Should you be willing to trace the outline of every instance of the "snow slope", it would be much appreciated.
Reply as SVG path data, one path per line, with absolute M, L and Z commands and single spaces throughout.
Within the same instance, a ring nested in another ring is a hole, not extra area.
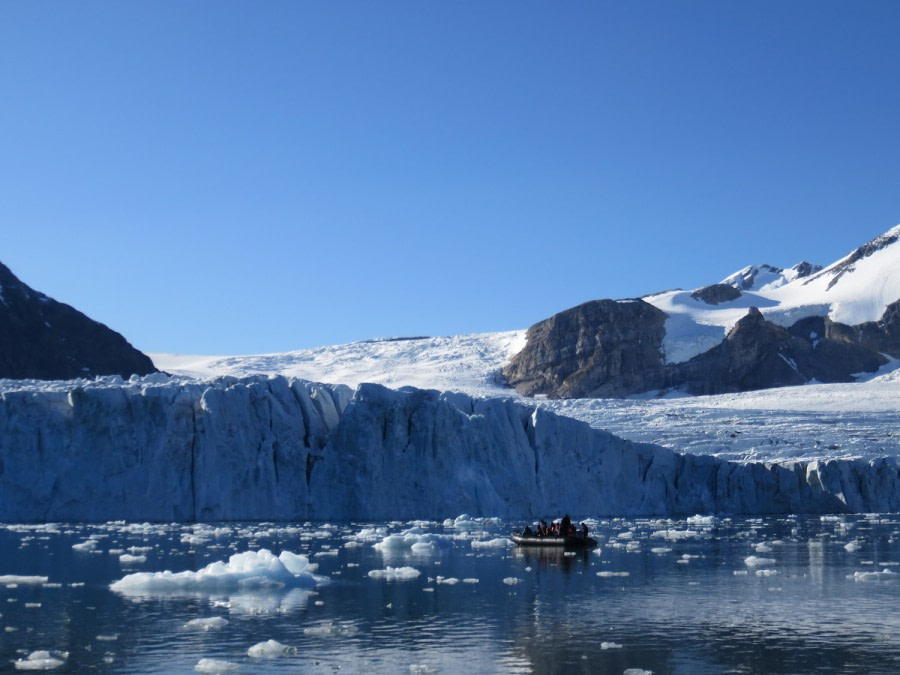
M 827 316 L 836 322 L 853 325 L 880 319 L 888 305 L 900 299 L 900 224 L 868 244 L 822 270 L 808 277 L 797 277 L 796 268 L 774 272 L 772 267 L 765 265 L 748 267 L 720 282 L 742 289 L 741 298 L 713 306 L 693 297 L 690 291 L 675 290 L 649 296 L 643 299 L 668 314 L 663 347 L 667 364 L 685 362 L 717 345 L 750 307 L 757 307 L 766 319 L 780 326 L 789 327 L 801 319 L 811 316 Z
M 157 368 L 171 374 L 202 378 L 230 375 L 241 377 L 256 374 L 279 375 L 315 381 L 345 384 L 353 388 L 362 383 L 375 383 L 394 388 L 406 386 L 447 391 L 462 391 L 476 396 L 507 395 L 508 391 L 500 387 L 497 379 L 500 368 L 525 345 L 525 330 L 443 337 L 379 339 L 277 354 L 226 357 L 150 354 Z

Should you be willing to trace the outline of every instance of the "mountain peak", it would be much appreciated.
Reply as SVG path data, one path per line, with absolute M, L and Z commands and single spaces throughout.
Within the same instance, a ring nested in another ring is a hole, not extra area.
M 822 270 L 822 266 L 803 261 L 787 269 L 765 264 L 748 266 L 724 279 L 719 283 L 732 286 L 742 291 L 765 291 L 772 290 L 798 279 L 807 277 Z

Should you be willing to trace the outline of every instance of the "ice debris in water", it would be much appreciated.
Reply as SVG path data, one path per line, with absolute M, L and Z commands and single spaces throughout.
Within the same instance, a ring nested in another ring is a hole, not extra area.
M 0 575 L 0 584 L 4 585 L 13 584 L 43 584 L 48 581 L 48 577 L 44 576 L 7 575 Z
M 124 565 L 128 565 L 139 564 L 146 562 L 147 558 L 145 555 L 139 555 L 123 554 L 119 556 L 119 562 Z
M 859 550 L 860 546 L 858 542 L 854 540 L 844 545 L 844 549 L 849 552 L 854 552 Z
M 856 581 L 892 581 L 897 579 L 898 575 L 887 568 L 886 568 L 878 572 L 856 572 L 852 575 L 848 575 L 847 578 Z
M 355 635 L 359 629 L 354 623 L 347 621 L 339 622 L 325 621 L 303 629 L 303 634 L 320 637 L 343 636 Z
M 273 639 L 266 640 L 268 641 L 257 643 L 248 649 L 248 656 L 255 658 L 275 658 L 285 656 L 295 655 L 299 652 L 296 647 L 291 647 L 283 644 Z
M 601 645 L 601 650 L 618 649 L 622 648 L 624 646 L 621 644 L 609 641 L 602 641 L 600 647 Z
M 222 617 L 213 617 L 209 618 L 201 618 L 190 620 L 182 627 L 187 630 L 198 631 L 208 631 L 222 628 L 230 622 Z
M 240 665 L 236 663 L 223 660 L 203 658 L 198 661 L 194 668 L 196 671 L 204 673 L 213 673 L 232 672 L 240 669 Z
M 764 543 L 759 543 L 754 546 L 755 552 L 760 553 L 768 553 L 772 552 L 772 547 Z
M 422 573 L 418 570 L 411 567 L 402 567 L 396 568 L 388 566 L 383 570 L 372 570 L 367 573 L 369 577 L 375 579 L 381 579 L 389 581 L 402 580 L 408 580 L 416 578 Z
M 453 540 L 447 536 L 425 533 L 420 527 L 414 527 L 397 534 L 385 536 L 382 541 L 374 545 L 376 549 L 383 552 L 394 551 L 410 551 L 414 553 L 431 553 L 437 548 L 449 548 L 453 546 Z
M 56 657 L 49 651 L 43 650 L 32 652 L 27 658 L 17 660 L 13 663 L 17 670 L 49 670 L 57 668 L 63 665 L 68 655 L 67 653 L 57 653 Z
M 305 556 L 285 551 L 276 557 L 266 548 L 232 555 L 227 563 L 219 561 L 210 564 L 198 571 L 186 571 L 175 573 L 168 571 L 153 573 L 145 572 L 130 574 L 110 585 L 112 591 L 136 594 L 157 592 L 166 593 L 252 589 L 292 587 L 311 587 L 324 580 L 312 574 L 316 569 Z
M 760 567 L 764 566 L 773 565 L 776 563 L 776 560 L 771 558 L 766 558 L 754 556 L 748 556 L 744 561 L 747 566 L 752 567 Z
M 511 585 L 515 585 L 521 582 L 522 580 L 518 578 L 514 577 L 507 577 L 502 580 L 504 584 Z
M 472 540 L 470 545 L 474 548 L 504 548 L 512 546 L 513 542 L 509 538 L 501 537 L 503 538 L 498 538 L 486 540 Z

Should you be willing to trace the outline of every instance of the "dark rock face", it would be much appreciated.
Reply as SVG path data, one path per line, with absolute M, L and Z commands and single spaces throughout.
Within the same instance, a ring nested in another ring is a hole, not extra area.
M 66 305 L 33 290 L 23 283 L 5 266 L 0 263 L 0 377 L 15 379 L 67 379 L 117 374 L 127 377 L 133 374 L 142 375 L 157 371 L 148 357 L 134 348 L 118 333 Z
M 715 284 L 705 287 L 691 293 L 691 297 L 708 304 L 717 305 L 721 303 L 731 301 L 741 297 L 742 293 L 738 288 L 729 284 Z
M 586 303 L 560 313 L 531 327 L 527 332 L 528 344 L 502 372 L 508 383 L 525 395 L 542 394 L 566 398 L 589 397 L 616 397 L 663 386 L 664 378 L 661 350 L 666 314 L 642 300 L 619 302 L 608 300 L 600 300 Z
M 888 361 L 882 354 L 900 357 L 900 301 L 889 306 L 880 320 L 850 327 L 823 317 L 807 317 L 787 329 L 767 321 L 759 310 L 753 307 L 733 328 L 722 343 L 684 363 L 664 365 L 661 353 L 665 313 L 645 303 L 617 303 L 597 300 L 567 311 L 529 328 L 527 345 L 502 372 L 510 385 L 525 395 L 544 394 L 553 398 L 618 397 L 658 390 L 679 388 L 697 395 L 727 393 L 801 384 L 814 380 L 821 382 L 852 382 L 856 373 L 873 372 Z

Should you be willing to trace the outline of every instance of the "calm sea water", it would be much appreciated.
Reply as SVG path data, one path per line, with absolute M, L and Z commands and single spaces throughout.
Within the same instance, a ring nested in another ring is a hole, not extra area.
M 15 672 L 17 667 L 58 664 L 53 672 L 187 673 L 201 667 L 238 668 L 238 672 L 415 673 L 434 672 L 623 673 L 630 669 L 666 673 L 898 673 L 900 662 L 900 515 L 804 517 L 678 521 L 625 519 L 589 521 L 600 549 L 573 554 L 515 548 L 496 541 L 523 524 L 487 519 L 417 523 L 154 525 L 140 524 L 0 526 L 0 638 L 0 671 Z M 198 570 L 235 553 L 263 549 L 307 554 L 325 581 L 312 588 L 237 588 L 212 593 L 189 585 L 178 592 L 121 595 L 109 585 L 133 572 Z M 375 549 L 384 536 L 412 529 L 409 542 L 438 535 L 437 545 Z M 421 573 L 407 580 L 370 577 L 369 571 L 409 567 Z M 254 658 L 247 651 L 268 639 L 281 643 L 274 658 Z M 138 556 L 132 564 L 119 560 L 122 555 Z M 9 575 L 47 578 L 16 580 Z

